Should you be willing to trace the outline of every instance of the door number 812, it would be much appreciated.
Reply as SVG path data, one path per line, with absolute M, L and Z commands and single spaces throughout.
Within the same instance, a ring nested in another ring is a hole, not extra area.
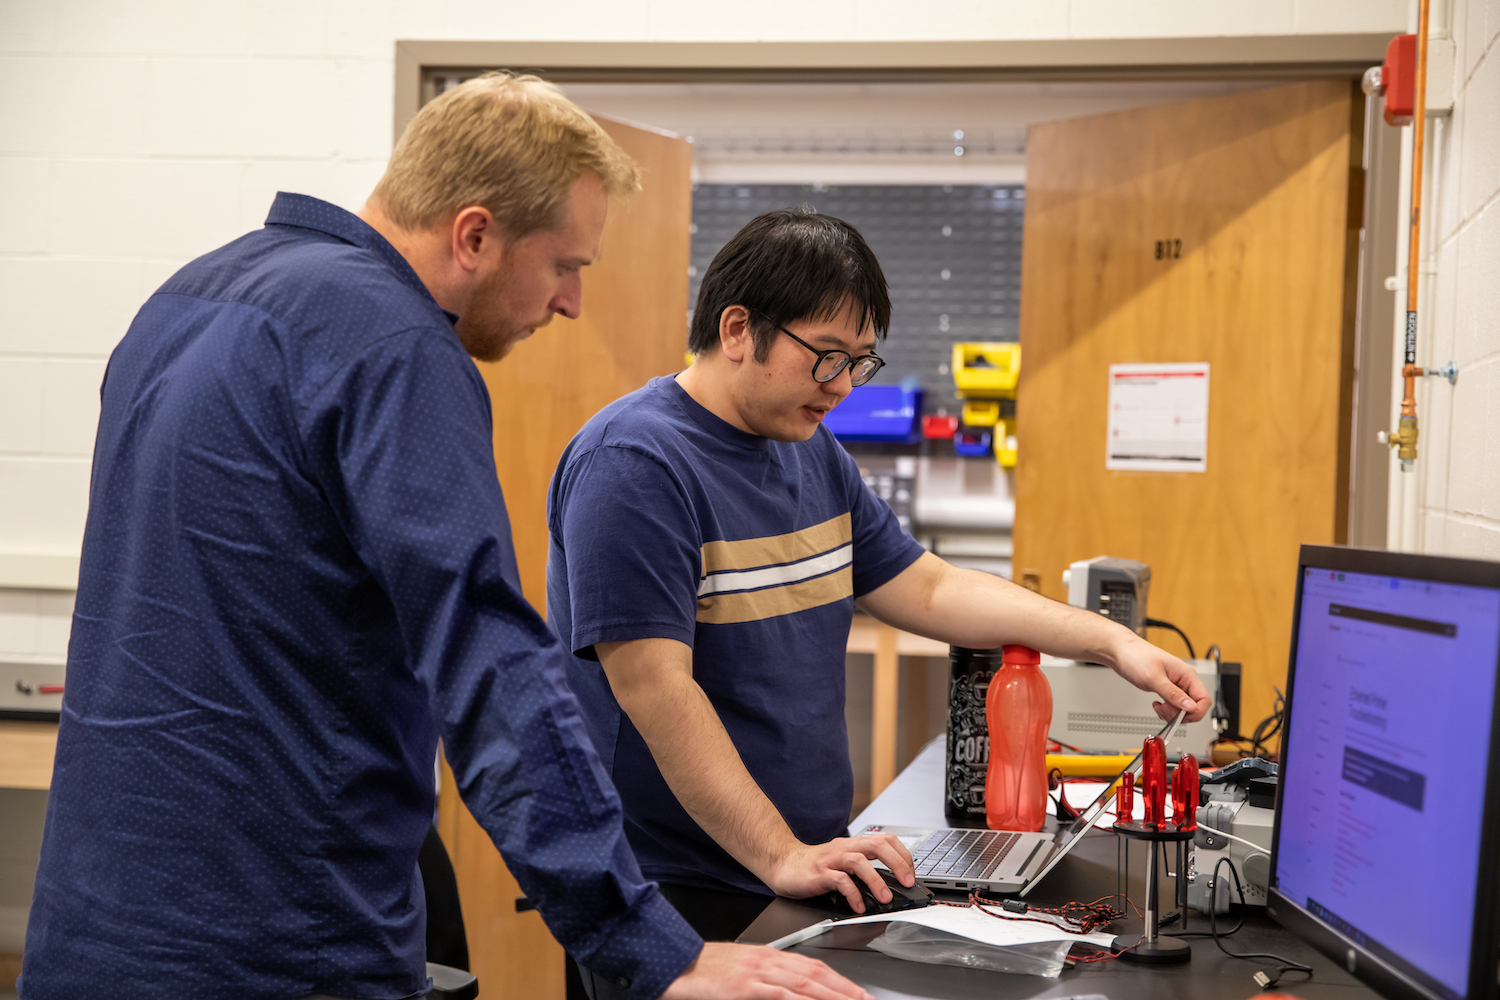
M 1155 259 L 1159 260 L 1180 258 L 1182 240 L 1175 239 L 1155 240 Z

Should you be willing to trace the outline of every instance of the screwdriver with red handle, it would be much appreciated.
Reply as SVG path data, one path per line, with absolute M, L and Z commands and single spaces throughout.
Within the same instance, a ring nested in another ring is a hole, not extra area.
M 1149 736 L 1144 741 L 1142 751 L 1142 779 L 1141 783 L 1144 811 L 1143 823 L 1148 829 L 1159 830 L 1164 828 L 1166 820 L 1165 814 L 1167 783 L 1165 767 L 1165 744 L 1159 736 Z
M 1135 782 L 1134 772 L 1126 771 L 1121 777 L 1116 793 L 1116 803 L 1115 812 L 1117 820 L 1128 822 L 1133 818 Z
M 1196 814 L 1199 796 L 1200 778 L 1198 761 L 1194 755 L 1184 752 L 1173 773 L 1172 784 L 1173 814 L 1174 825 L 1180 830 L 1193 831 L 1197 829 Z

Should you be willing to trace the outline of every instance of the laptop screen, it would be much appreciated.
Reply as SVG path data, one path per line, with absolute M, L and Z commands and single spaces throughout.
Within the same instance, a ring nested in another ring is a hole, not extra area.
M 1425 578 L 1420 557 L 1394 557 L 1409 576 L 1356 571 L 1311 562 L 1309 553 L 1336 551 L 1304 548 L 1284 743 L 1273 889 L 1309 915 L 1431 996 L 1456 1000 L 1467 995 L 1481 865 L 1481 841 L 1491 748 L 1497 665 L 1500 661 L 1500 589 Z

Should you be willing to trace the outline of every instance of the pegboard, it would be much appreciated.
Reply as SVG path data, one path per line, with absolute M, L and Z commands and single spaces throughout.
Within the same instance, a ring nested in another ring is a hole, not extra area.
M 689 301 L 696 304 L 700 278 L 722 246 L 753 217 L 770 210 L 805 205 L 848 222 L 860 231 L 879 259 L 890 286 L 893 314 L 889 337 L 876 351 L 888 362 L 873 382 L 892 385 L 913 374 L 925 390 L 925 411 L 956 410 L 950 366 L 954 341 L 1018 340 L 1024 189 L 1018 185 L 845 185 L 698 184 L 694 186 Z

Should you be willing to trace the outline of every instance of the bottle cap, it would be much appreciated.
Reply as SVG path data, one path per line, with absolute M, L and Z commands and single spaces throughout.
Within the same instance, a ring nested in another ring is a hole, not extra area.
M 1035 666 L 1040 664 L 1040 653 L 1034 649 L 1021 645 L 1003 645 L 1002 664 L 1029 665 Z

